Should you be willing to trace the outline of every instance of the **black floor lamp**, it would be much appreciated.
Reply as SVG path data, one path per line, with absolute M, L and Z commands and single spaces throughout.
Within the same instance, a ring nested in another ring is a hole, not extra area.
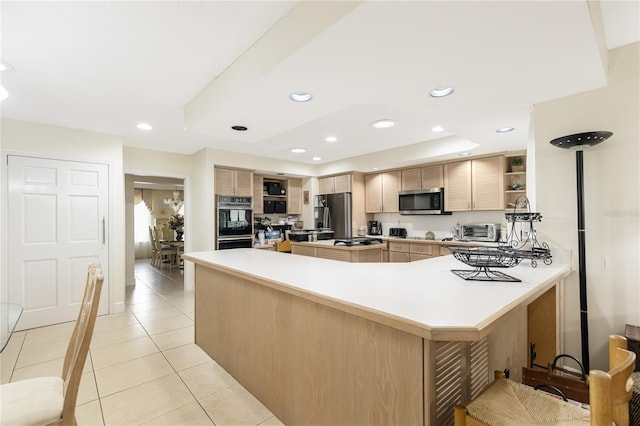
M 586 270 L 584 211 L 583 170 L 583 150 L 607 140 L 614 133 L 607 131 L 591 131 L 593 132 L 580 133 L 562 137 L 550 141 L 551 145 L 561 148 L 576 150 L 577 197 L 578 227 L 579 280 L 580 310 L 581 334 L 582 362 L 586 372 L 590 372 L 589 351 L 588 326 L 587 301 Z

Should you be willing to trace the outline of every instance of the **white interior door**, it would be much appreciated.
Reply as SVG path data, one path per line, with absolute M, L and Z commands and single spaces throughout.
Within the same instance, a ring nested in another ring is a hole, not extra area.
M 100 262 L 105 277 L 98 314 L 108 313 L 108 242 L 107 237 L 108 213 L 108 165 L 17 156 L 8 156 L 8 301 L 23 305 L 23 313 L 16 329 L 27 329 L 76 319 L 85 286 L 88 265 L 92 262 Z

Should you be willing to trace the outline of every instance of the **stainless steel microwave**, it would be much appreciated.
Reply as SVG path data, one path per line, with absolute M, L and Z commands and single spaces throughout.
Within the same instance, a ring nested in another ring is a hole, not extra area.
M 434 188 L 430 189 L 422 189 L 399 191 L 399 211 L 401 215 L 434 215 L 451 214 L 444 211 L 444 188 Z

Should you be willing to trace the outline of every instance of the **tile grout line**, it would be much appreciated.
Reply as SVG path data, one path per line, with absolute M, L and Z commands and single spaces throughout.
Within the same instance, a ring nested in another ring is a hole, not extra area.
M 164 352 L 153 339 L 146 328 L 142 324 L 137 316 L 134 312 L 130 311 L 143 328 L 153 343 L 157 348 L 169 365 L 179 379 L 183 384 L 188 391 L 207 417 L 210 419 L 211 423 L 215 426 L 216 424 L 214 420 L 207 411 L 202 405 L 200 401 L 196 396 L 170 361 Z M 152 288 L 145 282 L 141 280 L 144 285 L 145 285 L 152 291 L 173 307 L 177 309 L 184 315 L 184 312 L 178 307 L 172 304 L 165 299 L 162 295 Z M 188 405 L 188 404 L 184 406 L 172 411 L 175 411 L 184 407 Z M 185 346 L 187 344 L 179 346 L 177 347 Z M 176 348 L 171 348 L 168 350 L 175 349 Z M 155 418 L 150 420 L 154 420 Z
M 94 383 L 95 385 L 97 398 L 100 410 L 100 412 L 102 420 L 102 426 L 106 425 L 102 403 L 102 399 L 101 399 L 97 381 L 95 365 L 94 365 L 92 357 L 91 349 L 89 349 L 89 357 L 92 367 L 92 372 L 94 379 Z

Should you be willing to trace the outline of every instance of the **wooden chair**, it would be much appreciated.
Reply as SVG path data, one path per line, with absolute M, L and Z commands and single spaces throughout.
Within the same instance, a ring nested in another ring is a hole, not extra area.
M 169 245 L 165 245 L 161 243 L 159 236 L 158 238 L 159 233 L 158 229 L 154 227 L 150 227 L 150 234 L 152 242 L 153 249 L 152 256 L 152 262 L 151 262 L 153 266 L 160 267 L 165 261 L 168 262 L 169 266 L 172 266 L 177 256 L 177 252 L 176 248 Z
M 85 362 L 88 352 L 97 314 L 103 281 L 103 274 L 98 264 L 91 264 L 88 269 L 87 281 L 82 302 L 77 320 L 66 352 L 61 377 L 42 377 L 9 383 L 0 386 L 0 425 L 77 425 L 75 414 L 77 396 Z
M 631 376 L 635 363 L 635 354 L 627 350 L 627 339 L 621 336 L 613 335 L 609 337 L 609 373 L 593 369 L 589 375 L 589 389 L 590 411 L 578 407 L 519 383 L 498 377 L 465 407 L 457 405 L 454 410 L 455 426 L 472 425 L 533 425 L 537 424 L 606 425 L 629 426 L 629 402 L 631 398 L 632 382 Z
M 149 233 L 152 250 L 151 265 L 154 266 L 159 266 L 159 254 L 156 248 L 155 238 L 154 233 L 154 227 L 150 226 L 149 227 Z

